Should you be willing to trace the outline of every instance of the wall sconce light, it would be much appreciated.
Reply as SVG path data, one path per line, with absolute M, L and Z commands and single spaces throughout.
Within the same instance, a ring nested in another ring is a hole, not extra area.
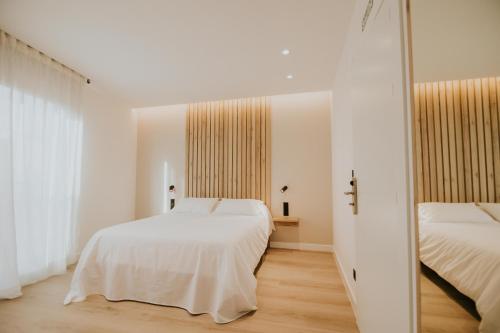
M 289 216 L 289 203 L 285 201 L 283 203 L 283 216 Z M 289 186 L 285 185 L 280 189 L 280 192 L 284 194 L 288 189 L 288 187 Z
M 170 185 L 169 187 L 170 199 L 170 209 L 173 209 L 175 206 L 175 187 L 174 185 Z

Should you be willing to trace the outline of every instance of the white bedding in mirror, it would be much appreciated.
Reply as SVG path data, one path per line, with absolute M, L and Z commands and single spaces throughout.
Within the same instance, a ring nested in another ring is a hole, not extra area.
M 265 250 L 272 227 L 267 215 L 251 216 L 200 214 L 174 214 L 170 213 L 110 227 L 99 231 L 90 240 L 84 248 L 72 279 L 70 290 L 65 299 L 64 304 L 85 300 L 87 295 L 98 294 L 105 296 L 109 300 L 133 300 L 156 304 L 181 307 L 193 314 L 209 313 L 218 324 L 232 321 L 249 312 L 257 309 L 256 292 L 257 281 L 254 275 L 254 270 Z
M 500 333 L 500 223 L 479 223 L 475 222 L 445 223 L 420 222 L 420 260 L 450 283 L 461 292 L 475 301 L 477 309 L 482 319 L 480 326 L 480 333 Z
M 420 203 L 418 206 L 418 218 L 420 222 L 437 223 L 448 223 L 452 222 L 457 223 L 463 222 L 470 223 L 474 222 L 481 223 L 494 223 L 496 222 L 490 215 L 485 212 L 474 203 L 450 203 L 428 202 L 426 203 Z
M 478 205 L 479 207 L 493 218 L 494 218 L 496 222 L 500 222 L 500 203 L 478 203 Z

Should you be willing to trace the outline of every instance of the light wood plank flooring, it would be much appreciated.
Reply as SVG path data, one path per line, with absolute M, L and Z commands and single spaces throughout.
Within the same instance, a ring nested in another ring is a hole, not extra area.
M 436 285 L 425 276 L 421 274 L 421 321 L 422 333 L 478 333 L 479 322 Z
M 143 333 L 150 332 L 270 332 L 274 333 L 287 332 L 358 332 L 352 310 L 334 260 L 331 254 L 288 250 L 271 249 L 258 273 L 258 310 L 231 323 L 223 325 L 215 324 L 209 315 L 191 315 L 182 309 L 160 306 L 128 301 L 118 302 L 108 302 L 101 296 L 90 296 L 86 301 L 63 306 L 62 302 L 69 286 L 71 273 L 54 277 L 42 282 L 24 288 L 22 298 L 0 301 L 0 332 L 16 333 L 21 332 L 33 333 L 40 332 L 139 332 Z

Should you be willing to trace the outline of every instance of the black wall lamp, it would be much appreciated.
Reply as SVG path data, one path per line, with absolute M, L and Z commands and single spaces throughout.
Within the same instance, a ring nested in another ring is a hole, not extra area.
M 289 216 L 289 203 L 285 201 L 283 203 L 283 216 Z M 285 185 L 280 189 L 280 192 L 284 194 L 288 189 L 288 187 L 289 186 Z
M 174 185 L 170 185 L 169 187 L 170 199 L 170 209 L 173 209 L 175 206 L 175 187 Z

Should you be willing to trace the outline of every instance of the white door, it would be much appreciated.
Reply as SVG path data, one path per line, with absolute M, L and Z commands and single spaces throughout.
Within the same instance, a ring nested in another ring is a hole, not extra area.
M 360 1 L 353 18 L 359 22 L 359 29 L 353 34 L 354 42 L 352 63 L 353 95 L 353 154 L 355 174 L 358 181 L 358 214 L 356 218 L 356 244 L 357 278 L 356 289 L 359 327 L 362 333 L 401 333 L 414 332 L 414 291 L 415 282 L 412 228 L 411 161 L 411 154 L 409 126 L 410 111 L 407 105 L 407 88 L 406 49 L 404 39 L 406 14 L 403 0 L 375 0 L 363 32 L 362 27 L 363 17 L 370 0 Z

